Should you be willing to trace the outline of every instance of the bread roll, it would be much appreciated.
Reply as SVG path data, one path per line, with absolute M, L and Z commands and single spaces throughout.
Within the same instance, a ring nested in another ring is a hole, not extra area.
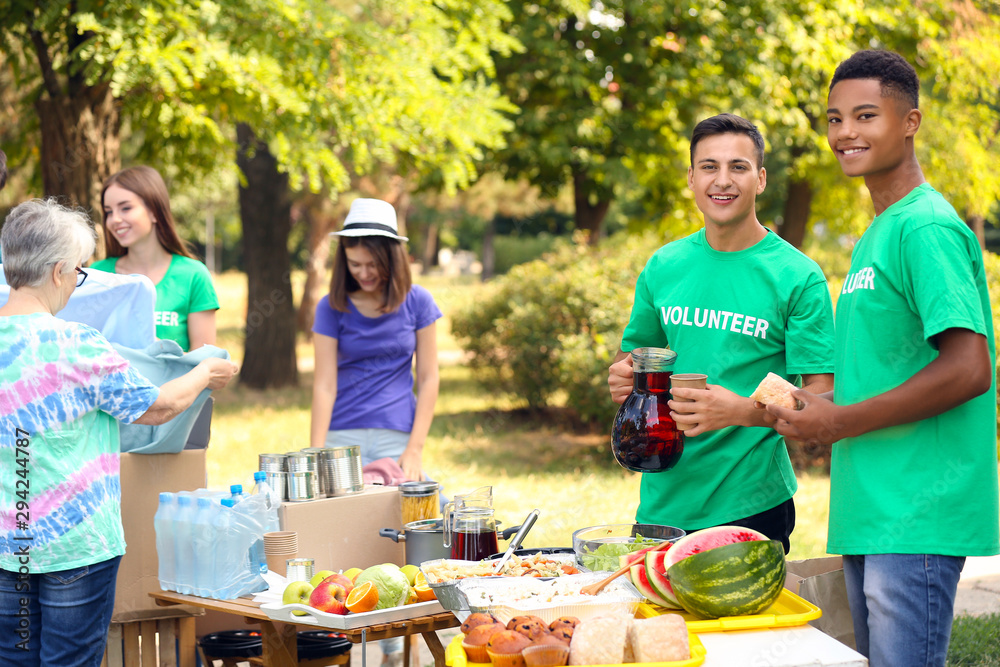
M 651 618 L 634 620 L 629 631 L 629 639 L 635 663 L 650 662 L 661 662 L 685 660 L 690 659 L 690 651 L 688 631 L 684 619 L 676 614 L 665 614 Z
M 773 373 L 768 373 L 749 398 L 766 405 L 772 405 L 792 409 L 799 409 L 800 405 L 791 392 L 799 388 L 783 378 Z
M 629 628 L 634 620 L 630 617 L 623 615 L 596 617 L 583 621 L 575 627 L 570 646 L 569 665 L 616 665 L 625 662 Z

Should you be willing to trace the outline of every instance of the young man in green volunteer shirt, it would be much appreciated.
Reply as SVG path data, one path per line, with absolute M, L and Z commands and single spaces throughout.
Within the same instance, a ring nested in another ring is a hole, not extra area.
M 774 420 L 766 411 L 756 409 L 748 397 L 769 371 L 793 381 L 800 377 L 807 390 L 820 393 L 832 389 L 833 327 L 829 287 L 817 264 L 759 223 L 754 202 L 766 185 L 763 136 L 751 122 L 729 113 L 701 121 L 693 130 L 688 182 L 705 222 L 704 230 L 661 247 L 650 259 L 637 281 L 633 309 L 615 362 L 608 371 L 612 399 L 621 404 L 632 390 L 631 350 L 644 346 L 669 347 L 677 352 L 674 373 L 706 373 L 710 381 L 706 390 L 676 388 L 674 398 L 694 399 L 692 403 L 669 402 L 676 422 L 698 425 L 686 431 L 685 450 L 678 464 L 667 472 L 642 474 L 637 522 L 678 526 L 689 531 L 723 524 L 748 526 L 782 542 L 787 552 L 795 520 L 793 497 L 797 485 L 784 441 L 771 427 Z
M 833 443 L 828 552 L 844 554 L 844 569 L 859 651 L 869 657 L 871 666 L 945 665 L 957 585 L 966 556 L 996 555 L 1000 549 L 996 439 L 995 355 L 990 303 L 979 242 L 952 207 L 925 181 L 914 151 L 914 138 L 923 120 L 918 106 L 919 80 L 912 66 L 896 53 L 863 50 L 837 66 L 829 89 L 828 140 L 846 175 L 863 177 L 874 205 L 875 219 L 853 249 L 850 272 L 838 299 L 836 320 L 835 389 L 831 398 L 796 393 L 805 406 L 799 413 L 770 406 L 779 433 L 809 442 Z

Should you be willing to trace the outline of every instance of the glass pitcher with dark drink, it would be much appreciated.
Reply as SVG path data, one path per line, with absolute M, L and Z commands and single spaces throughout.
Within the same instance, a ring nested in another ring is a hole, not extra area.
M 668 470 L 676 464 L 683 452 L 684 436 L 670 416 L 670 409 L 667 403 L 670 399 L 670 378 L 676 355 L 674 351 L 663 348 L 645 347 L 632 350 L 634 375 L 632 392 L 621 406 L 614 420 L 612 431 L 612 447 L 615 458 L 624 468 L 638 472 L 660 472 Z
M 498 543 L 497 528 L 493 509 L 484 507 L 466 507 L 450 513 L 450 522 L 446 523 L 444 544 L 451 547 L 451 558 L 463 560 L 481 560 L 498 552 Z

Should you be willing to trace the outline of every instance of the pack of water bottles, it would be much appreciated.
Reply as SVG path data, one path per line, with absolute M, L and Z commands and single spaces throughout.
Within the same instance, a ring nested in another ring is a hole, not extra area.
M 263 576 L 268 570 L 263 545 L 263 533 L 278 530 L 280 497 L 269 488 L 264 479 L 264 473 L 254 473 L 255 485 L 251 494 L 245 495 L 240 484 L 232 485 L 229 493 L 203 489 L 173 493 L 162 493 L 154 521 L 159 569 L 159 580 L 161 589 L 216 599 L 230 599 L 268 589 Z

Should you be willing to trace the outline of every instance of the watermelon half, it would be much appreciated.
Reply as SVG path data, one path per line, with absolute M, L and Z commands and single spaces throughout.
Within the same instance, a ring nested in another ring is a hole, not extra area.
M 693 555 L 729 544 L 754 541 L 766 541 L 768 537 L 754 530 L 736 526 L 718 526 L 697 531 L 682 537 L 667 551 L 658 556 L 654 553 L 646 555 L 645 563 L 646 577 L 661 599 L 667 602 L 666 606 L 678 609 L 683 607 L 675 594 L 671 581 L 667 575 L 668 569 L 675 564 Z
M 701 618 L 715 618 L 755 614 L 767 608 L 778 598 L 785 583 L 786 569 L 783 546 L 777 539 L 736 543 L 718 547 L 686 558 L 668 568 L 668 574 L 675 596 L 685 610 Z

